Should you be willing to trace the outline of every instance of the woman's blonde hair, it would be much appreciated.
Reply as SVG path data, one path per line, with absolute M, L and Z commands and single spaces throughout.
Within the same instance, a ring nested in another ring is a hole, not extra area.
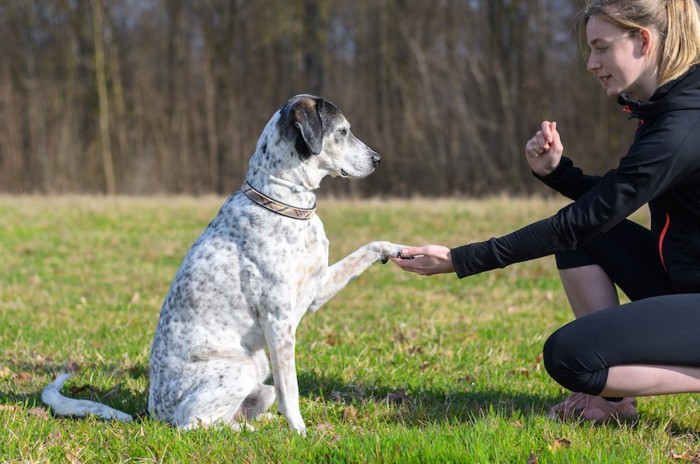
M 658 86 L 682 76 L 693 64 L 700 64 L 700 7 L 696 0 L 590 0 L 583 11 L 580 33 L 582 45 L 586 44 L 585 33 L 586 24 L 591 17 L 599 17 L 631 33 L 635 33 L 644 28 L 658 32 L 660 41 L 658 45 L 659 57 L 658 69 L 659 77 Z

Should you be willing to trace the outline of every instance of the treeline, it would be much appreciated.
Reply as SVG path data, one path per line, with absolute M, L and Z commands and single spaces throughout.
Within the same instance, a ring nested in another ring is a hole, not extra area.
M 122 194 L 227 192 L 238 189 L 257 138 L 267 119 L 290 95 L 314 92 L 334 102 L 348 115 L 356 135 L 385 156 L 381 168 L 363 182 L 326 181 L 334 195 L 479 195 L 499 192 L 520 193 L 531 191 L 536 185 L 523 159 L 523 145 L 544 118 L 557 120 L 568 155 L 591 172 L 609 168 L 623 153 L 634 128 L 585 70 L 573 21 L 581 2 L 561 0 L 127 0 L 0 0 L 0 193 L 91 193 Z

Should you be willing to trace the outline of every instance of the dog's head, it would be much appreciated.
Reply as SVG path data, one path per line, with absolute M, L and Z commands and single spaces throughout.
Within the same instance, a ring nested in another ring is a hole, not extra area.
M 372 173 L 381 160 L 381 156 L 358 139 L 352 134 L 349 123 L 341 111 L 333 104 L 322 98 L 306 94 L 293 97 L 280 109 L 280 116 L 277 122 L 279 134 L 292 143 L 294 151 L 301 159 L 333 176 L 352 177 L 364 177 Z

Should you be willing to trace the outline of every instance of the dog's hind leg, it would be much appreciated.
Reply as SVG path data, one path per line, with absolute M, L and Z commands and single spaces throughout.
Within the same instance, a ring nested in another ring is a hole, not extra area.
M 251 393 L 247 396 L 242 405 L 239 414 L 244 416 L 250 421 L 260 418 L 270 407 L 275 399 L 275 390 L 273 385 L 268 385 L 264 384 L 270 374 L 270 369 L 268 360 L 264 350 L 260 350 L 251 357 L 256 366 L 258 375 L 258 384 Z
M 238 415 L 245 417 L 248 421 L 253 421 L 262 417 L 270 407 L 276 398 L 274 386 L 260 384 L 244 400 Z
M 186 375 L 197 380 L 182 397 L 173 415 L 172 421 L 178 428 L 189 429 L 198 427 L 225 424 L 237 430 L 241 428 L 239 411 L 247 398 L 258 388 L 257 370 L 251 358 L 247 356 L 241 356 L 234 359 L 222 359 L 203 361 L 191 364 Z

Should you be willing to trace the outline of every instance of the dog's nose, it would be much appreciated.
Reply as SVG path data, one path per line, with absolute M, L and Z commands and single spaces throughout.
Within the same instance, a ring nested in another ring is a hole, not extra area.
M 381 161 L 381 156 L 377 153 L 373 153 L 371 156 L 373 166 L 376 167 Z

